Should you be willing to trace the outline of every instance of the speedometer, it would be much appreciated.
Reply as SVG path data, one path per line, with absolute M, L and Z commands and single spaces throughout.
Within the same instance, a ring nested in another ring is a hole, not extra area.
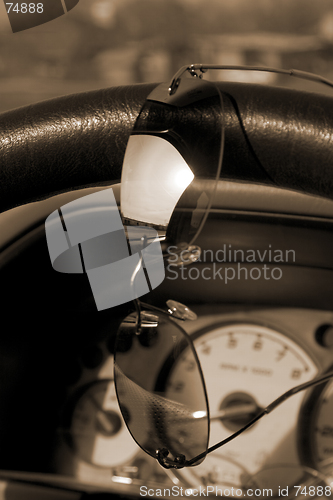
M 303 456 L 306 458 L 306 464 L 323 473 L 327 476 L 333 477 L 333 382 L 331 381 L 326 384 L 317 387 L 313 390 L 304 407 L 304 419 L 300 430 Z
M 78 456 L 86 462 L 96 466 L 110 468 L 126 462 L 133 458 L 137 451 L 136 444 L 128 433 L 124 424 L 118 407 L 113 380 L 99 380 L 82 387 L 79 391 L 79 395 L 74 399 L 75 403 L 70 416 L 70 428 L 67 438 L 70 445 Z
M 222 440 L 238 429 L 281 394 L 294 386 L 312 379 L 317 373 L 317 367 L 309 355 L 297 344 L 285 335 L 265 326 L 238 323 L 215 327 L 194 337 L 194 343 L 202 368 L 206 384 L 211 417 L 210 447 Z M 202 464 L 179 472 L 185 480 L 193 486 L 200 484 L 241 485 L 243 475 L 253 475 L 264 467 L 279 463 L 299 463 L 297 440 L 297 421 L 304 394 L 298 394 L 286 402 L 273 412 L 254 425 L 238 438 L 207 456 Z M 170 400 L 176 397 L 175 391 L 188 393 L 191 385 L 191 375 L 185 354 L 176 360 L 167 384 Z

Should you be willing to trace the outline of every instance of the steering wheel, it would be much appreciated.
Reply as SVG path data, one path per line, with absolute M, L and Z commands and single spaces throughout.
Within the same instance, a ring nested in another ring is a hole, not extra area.
M 122 161 L 128 138 L 144 100 L 154 87 L 153 85 L 138 85 L 96 91 L 59 98 L 5 113 L 0 116 L 1 135 L 0 164 L 0 210 L 4 211 L 14 207 L 52 194 L 94 185 L 103 185 L 120 178 Z M 245 84 L 224 83 L 219 85 L 224 97 L 225 105 L 226 142 L 222 174 L 223 178 L 253 182 L 266 183 L 328 197 L 333 195 L 332 157 L 331 142 L 333 123 L 333 102 L 331 98 L 320 94 L 310 94 L 287 89 Z
M 0 116 L 0 222 L 2 226 L 0 265 L 6 290 L 3 305 L 5 312 L 5 322 L 8 333 L 0 348 L 0 357 L 7 358 L 4 375 L 10 384 L 0 388 L 0 397 L 11 410 L 0 418 L 0 439 L 3 457 L 0 461 L 0 469 L 18 468 L 27 462 L 29 451 L 34 445 L 33 435 L 61 401 L 61 390 L 57 392 L 59 378 L 55 377 L 46 390 L 57 395 L 45 397 L 45 407 L 38 423 L 28 414 L 24 424 L 29 428 L 28 436 L 20 426 L 19 403 L 13 400 L 13 392 L 18 392 L 28 369 L 32 371 L 23 384 L 22 404 L 26 408 L 37 403 L 38 394 L 28 397 L 28 388 L 34 385 L 40 375 L 40 362 L 47 372 L 58 367 L 46 357 L 41 363 L 39 349 L 51 349 L 42 336 L 57 338 L 54 348 L 64 364 L 69 361 L 62 351 L 63 342 L 67 342 L 66 348 L 70 353 L 76 341 L 82 341 L 73 321 L 73 339 L 66 339 L 61 332 L 60 320 L 55 317 L 53 309 L 83 311 L 88 303 L 79 304 L 88 293 L 86 284 L 78 280 L 81 291 L 75 299 L 65 288 L 63 281 L 46 297 L 32 310 L 36 261 L 33 256 L 34 245 L 41 236 L 41 223 L 48 214 L 38 209 L 31 213 L 32 202 L 45 200 L 59 195 L 64 201 L 68 194 L 82 196 L 88 188 L 104 187 L 119 182 L 127 142 L 139 112 L 146 98 L 155 86 L 145 84 L 107 89 L 59 98 L 7 112 Z M 225 121 L 225 149 L 222 170 L 222 179 L 236 182 L 245 187 L 239 191 L 244 198 L 248 197 L 247 185 L 267 185 L 286 189 L 284 202 L 294 203 L 293 192 L 298 191 L 327 198 L 333 198 L 333 99 L 325 95 L 260 85 L 233 83 L 218 83 L 224 99 Z M 10 335 L 11 328 L 20 329 L 20 356 L 26 348 L 28 354 L 20 366 L 14 352 L 15 347 Z M 11 439 L 6 433 L 7 428 L 19 428 L 15 442 L 22 451 L 18 460 Z M 18 259 L 24 250 L 31 252 L 31 269 L 27 269 Z M 46 453 L 52 439 L 51 432 L 46 425 L 47 437 L 37 453 Z M 206 127 L 214 127 L 209 116 L 204 116 Z M 39 282 L 39 291 L 48 284 L 46 277 Z M 36 323 L 36 334 L 32 336 L 30 330 Z M 185 110 L 179 119 L 185 121 L 187 117 Z M 69 369 L 74 379 L 76 366 Z M 106 317 L 101 314 L 101 326 Z M 314 208 L 319 200 L 314 198 Z

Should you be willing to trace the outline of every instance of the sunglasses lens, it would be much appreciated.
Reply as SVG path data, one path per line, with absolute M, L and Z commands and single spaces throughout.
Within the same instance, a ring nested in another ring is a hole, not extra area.
M 127 224 L 139 223 L 150 225 L 166 233 L 167 241 L 177 245 L 181 243 L 192 244 L 201 230 L 207 216 L 221 170 L 223 118 L 221 96 L 214 84 L 191 76 L 179 79 L 177 91 L 171 96 L 166 84 L 157 87 L 148 97 L 141 111 L 129 140 L 122 169 L 121 190 L 121 210 Z
M 137 325 L 137 314 L 133 313 L 124 320 L 119 328 L 115 350 L 115 383 L 119 405 L 126 424 L 133 438 L 142 449 L 155 458 L 158 450 L 168 449 L 169 457 L 172 462 L 178 455 L 184 455 L 187 461 L 202 453 L 206 453 L 209 434 L 209 416 L 206 392 L 200 366 L 190 338 L 174 321 L 160 314 L 142 312 L 139 332 Z

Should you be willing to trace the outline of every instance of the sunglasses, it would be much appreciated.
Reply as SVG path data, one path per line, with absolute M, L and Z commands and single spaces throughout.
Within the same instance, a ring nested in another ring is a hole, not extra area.
M 283 70 L 271 68 L 232 66 L 219 66 L 195 64 L 181 68 L 169 83 L 157 86 L 147 98 L 136 121 L 125 152 L 121 182 L 121 210 L 124 223 L 128 226 L 141 226 L 143 234 L 146 228 L 154 228 L 157 232 L 165 260 L 170 259 L 168 249 L 174 247 L 172 265 L 180 266 L 199 260 L 201 249 L 196 243 L 209 215 L 222 171 L 225 137 L 225 126 L 223 93 L 215 83 L 201 78 L 209 70 L 237 70 L 273 72 L 321 83 L 333 87 L 333 83 L 319 76 L 296 70 Z M 170 300 L 167 311 L 142 303 L 136 298 L 134 302 L 135 311 L 123 320 L 118 330 L 115 348 L 114 377 L 118 401 L 123 418 L 134 440 L 147 453 L 158 460 L 164 468 L 180 468 L 197 465 L 209 454 L 234 439 L 293 395 L 333 378 L 333 371 L 290 389 L 258 413 L 237 431 L 213 446 L 208 448 L 211 416 L 203 372 L 191 338 L 181 326 L 181 322 L 195 319 L 195 314 L 183 305 Z M 185 366 L 188 375 L 182 384 L 177 374 L 180 365 Z M 137 269 L 132 278 L 134 295 Z M 144 234 L 141 240 L 144 249 L 147 239 Z M 225 415 L 212 416 L 223 419 Z M 142 258 L 139 265 L 145 267 Z

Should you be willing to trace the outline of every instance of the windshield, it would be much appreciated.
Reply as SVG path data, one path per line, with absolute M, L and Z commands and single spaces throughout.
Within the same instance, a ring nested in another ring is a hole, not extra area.
M 231 2 L 227 0 L 122 0 L 67 0 L 67 6 L 76 5 L 65 15 L 59 15 L 53 21 L 13 33 L 8 16 L 18 14 L 13 11 L 20 4 L 4 2 L 0 4 L 0 111 L 5 111 L 16 107 L 67 94 L 113 86 L 145 82 L 166 82 L 182 65 L 200 62 L 214 64 L 271 66 L 281 68 L 295 68 L 320 74 L 328 78 L 333 78 L 333 10 L 332 3 L 327 0 L 282 0 L 278 2 L 274 0 L 239 0 Z M 238 71 L 224 75 L 217 72 L 214 76 L 218 81 L 227 79 L 289 86 L 315 91 L 317 86 L 311 82 L 299 81 L 271 74 L 244 74 Z M 65 6 L 64 0 L 59 0 L 60 9 Z M 330 93 L 330 89 L 321 88 L 322 92 Z

